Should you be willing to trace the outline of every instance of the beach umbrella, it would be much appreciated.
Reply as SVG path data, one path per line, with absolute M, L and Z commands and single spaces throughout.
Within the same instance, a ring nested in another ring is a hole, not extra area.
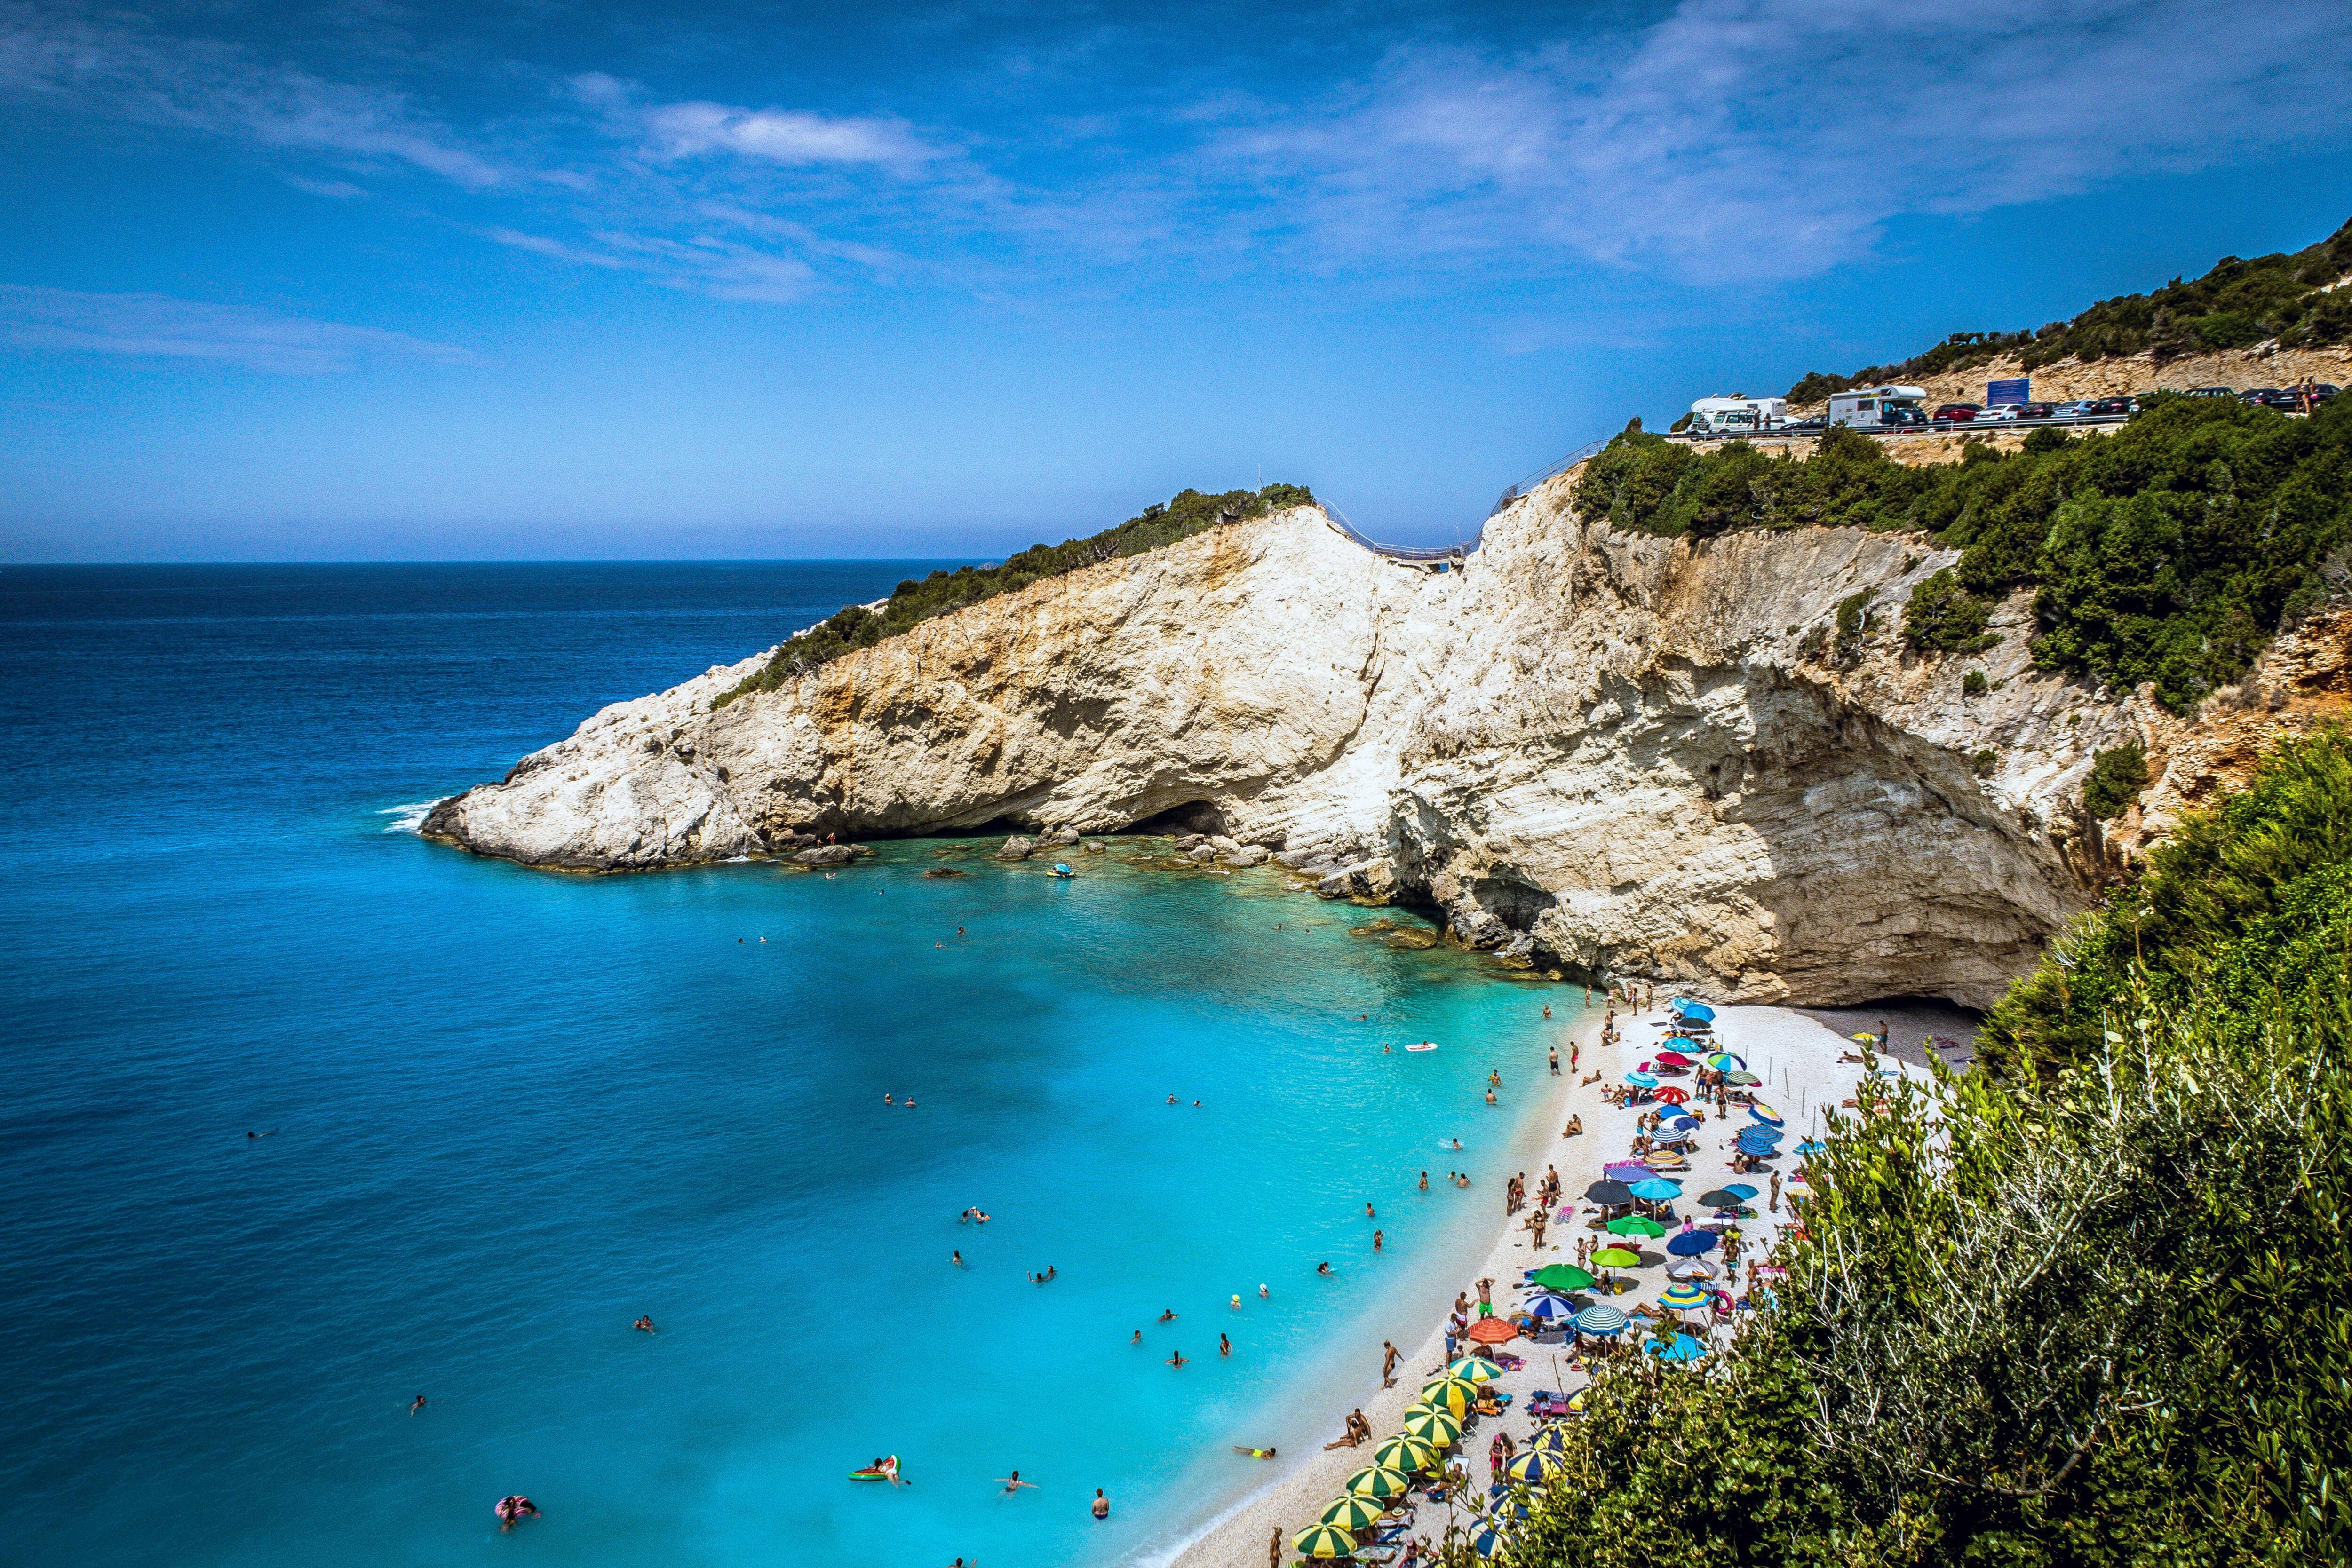
M 1518 1332 L 1510 1322 L 1500 1317 L 1481 1318 L 1471 1324 L 1465 1332 L 1465 1337 L 1475 1343 L 1488 1344 L 1499 1344 L 1518 1337 Z
M 1641 1260 L 1637 1253 L 1621 1247 L 1611 1247 L 1600 1249 L 1592 1255 L 1592 1261 L 1605 1268 L 1632 1268 L 1640 1266 Z
M 1743 1207 L 1743 1200 L 1728 1189 L 1718 1188 L 1701 1195 L 1696 1201 L 1702 1207 L 1717 1209 L 1735 1209 Z
M 1758 1194 L 1759 1189 L 1750 1184 L 1741 1183 L 1727 1184 L 1721 1190 L 1732 1194 L 1744 1202 L 1753 1199 Z
M 1629 1084 L 1644 1089 L 1655 1088 L 1659 1082 L 1656 1077 L 1649 1073 L 1639 1071 L 1631 1071 L 1624 1075 L 1624 1082 Z
M 1601 1207 L 1614 1207 L 1631 1201 L 1631 1194 L 1625 1183 L 1612 1178 L 1592 1183 L 1585 1191 L 1586 1201 Z
M 1622 1237 L 1638 1236 L 1654 1239 L 1666 1234 L 1664 1227 L 1657 1221 L 1642 1216 L 1628 1216 L 1610 1222 L 1605 1228 L 1610 1232 Z
M 1624 1313 L 1617 1309 L 1604 1304 L 1596 1304 L 1579 1312 L 1573 1322 L 1580 1333 L 1604 1335 L 1619 1333 L 1626 1327 L 1629 1321 Z
M 1856 1032 L 1850 1036 L 1853 1040 L 1867 1043 L 1875 1043 L 1879 1038 L 1876 1034 L 1868 1032 Z
M 1540 1485 L 1566 1469 L 1565 1460 L 1556 1452 L 1530 1448 L 1518 1455 L 1506 1466 L 1503 1473 L 1512 1480 L 1533 1485 Z
M 1669 1200 L 1681 1195 L 1682 1189 L 1679 1182 L 1654 1176 L 1632 1185 L 1631 1191 L 1635 1197 L 1653 1202 L 1660 1202 Z
M 1659 1088 L 1655 1092 L 1654 1098 L 1661 1103 L 1670 1105 L 1680 1105 L 1685 1103 L 1689 1097 L 1687 1092 L 1678 1087 L 1669 1085 Z
M 1478 1385 L 1465 1377 L 1442 1377 L 1421 1391 L 1422 1402 L 1459 1420 L 1478 1400 Z
M 1349 1476 L 1344 1490 L 1350 1495 L 1384 1500 L 1406 1495 L 1412 1490 L 1409 1478 L 1396 1470 L 1374 1465 Z
M 1560 1421 L 1547 1424 L 1537 1430 L 1530 1438 L 1528 1446 L 1532 1448 L 1555 1452 L 1563 1451 L 1567 1446 L 1570 1435 L 1568 1426 Z
M 1471 1538 L 1472 1548 L 1479 1556 L 1491 1558 L 1508 1545 L 1508 1540 L 1500 1523 L 1490 1521 L 1483 1524 Z
M 1718 1051 L 1709 1054 L 1706 1059 L 1706 1063 L 1712 1071 L 1722 1071 L 1746 1069 L 1745 1060 L 1734 1053 Z
M 1758 1157 L 1770 1157 L 1778 1155 L 1778 1135 L 1762 1127 L 1750 1127 L 1740 1134 L 1735 1141 L 1737 1147 L 1742 1152 Z
M 1575 1314 L 1576 1307 L 1565 1298 L 1558 1295 L 1544 1294 L 1530 1301 L 1525 1309 L 1528 1317 L 1538 1323 L 1546 1325 L 1565 1322 Z
M 1551 1264 L 1536 1271 L 1533 1278 L 1535 1283 L 1548 1290 L 1567 1291 L 1590 1289 L 1597 1283 L 1595 1278 L 1584 1269 L 1570 1264 Z
M 1695 1065 L 1695 1061 L 1674 1050 L 1667 1050 L 1660 1051 L 1655 1060 L 1661 1065 L 1681 1068 L 1685 1068 Z
M 1438 1448 L 1447 1448 L 1460 1438 L 1461 1422 L 1446 1412 L 1424 1407 L 1407 1412 L 1401 1425 L 1407 1433 Z
M 1347 1496 L 1335 1500 L 1322 1513 L 1319 1522 L 1335 1530 L 1350 1533 L 1373 1528 L 1379 1523 L 1383 1511 L 1378 1503 L 1367 1499 Z
M 1641 1160 L 1630 1156 L 1609 1162 L 1604 1167 L 1604 1179 L 1628 1182 L 1640 1179 L 1649 1174 L 1649 1166 Z
M 1751 1103 L 1748 1108 L 1749 1114 L 1758 1122 L 1777 1127 L 1783 1124 L 1784 1119 L 1775 1108 L 1759 1103 Z
M 1445 1376 L 1469 1382 L 1475 1385 L 1495 1380 L 1501 1375 L 1501 1369 L 1496 1364 L 1482 1356 L 1471 1355 L 1456 1360 L 1446 1368 Z
M 1762 1080 L 1751 1071 L 1742 1070 L 1726 1073 L 1725 1082 L 1732 1086 L 1749 1087 L 1760 1084 Z
M 1685 1113 L 1671 1119 L 1666 1125 L 1676 1130 L 1686 1130 L 1697 1127 L 1700 1124 L 1697 1118 Z
M 1341 1559 L 1352 1556 L 1356 1549 L 1356 1540 L 1349 1531 L 1326 1524 L 1318 1524 L 1293 1538 L 1293 1547 L 1304 1557 L 1309 1559 Z
M 1387 1439 L 1377 1447 L 1372 1457 L 1375 1466 L 1410 1474 L 1433 1469 L 1440 1462 L 1437 1449 L 1427 1442 L 1409 1435 L 1400 1435 Z
M 1688 998 L 1675 998 L 1671 999 L 1670 1006 L 1683 1018 L 1706 1022 L 1712 1022 L 1716 1017 L 1715 1009 L 1706 1005 Z
M 1796 1153 L 1801 1155 L 1813 1155 L 1826 1151 L 1826 1145 L 1817 1140 L 1807 1139 L 1797 1145 Z
M 1703 1230 L 1691 1230 L 1677 1235 L 1667 1240 L 1668 1252 L 1680 1257 L 1696 1257 L 1713 1249 L 1720 1239 L 1713 1233 Z
M 1658 1298 L 1661 1305 L 1678 1312 L 1690 1310 L 1706 1305 L 1711 1301 L 1713 1293 L 1691 1281 L 1677 1282 Z
M 1711 1280 L 1715 1277 L 1715 1270 L 1710 1265 L 1697 1259 L 1691 1259 L 1679 1261 L 1670 1266 L 1667 1271 L 1671 1279 L 1690 1281 Z
M 1701 1359 L 1706 1353 L 1706 1348 L 1699 1340 L 1688 1334 L 1676 1334 L 1671 1343 L 1650 1342 L 1645 1347 L 1649 1354 L 1666 1362 L 1690 1362 Z

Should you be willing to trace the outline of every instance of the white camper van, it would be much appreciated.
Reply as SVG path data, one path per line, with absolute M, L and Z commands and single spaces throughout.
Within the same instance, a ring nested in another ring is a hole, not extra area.
M 1742 396 L 1704 398 L 1692 403 L 1686 433 L 1693 437 L 1749 435 L 1768 433 L 1785 423 L 1785 398 L 1751 399 Z
M 1927 395 L 1926 389 L 1917 386 L 1891 384 L 1833 394 L 1829 401 L 1826 418 L 1829 425 L 1848 424 L 1862 428 L 1893 428 L 1927 425 L 1929 420 L 1921 405 Z

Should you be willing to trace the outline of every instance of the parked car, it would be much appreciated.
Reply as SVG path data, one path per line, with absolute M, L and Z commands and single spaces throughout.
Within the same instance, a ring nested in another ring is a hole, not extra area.
M 2280 395 L 2280 389 L 2266 387 L 2248 389 L 2238 393 L 2241 402 L 2255 406 L 2269 406 L 2273 399 Z
M 1826 431 L 1828 423 L 1825 416 L 1814 416 L 1810 418 L 1788 423 L 1774 434 L 1801 436 L 1819 434 Z
M 2016 418 L 2025 421 L 2045 421 L 2055 417 L 2055 405 L 2049 403 L 2028 403 L 2016 407 Z
M 1979 423 L 2013 422 L 2020 417 L 2019 405 L 1993 405 L 1980 409 L 1976 415 L 1974 422 Z
M 1933 421 L 1939 423 L 1969 423 L 1977 419 L 1981 411 L 1979 405 L 1965 403 L 1956 403 L 1940 406 L 1933 414 Z
M 2086 411 L 2087 416 L 2100 418 L 2126 416 L 2137 411 L 2137 399 L 2130 397 L 2116 397 L 2097 400 L 2090 403 Z
M 2326 401 L 2339 395 L 2339 389 L 2332 383 L 2315 383 L 2309 389 L 2309 394 L 2313 402 L 2317 402 Z
M 2050 418 L 2064 421 L 2078 420 L 2087 416 L 2092 404 L 2086 400 L 2073 400 L 2053 404 Z
M 2238 395 L 2233 389 L 2220 384 L 2189 388 L 2182 395 L 2192 397 L 2233 397 Z
M 1882 403 L 1879 420 L 1881 427 L 1899 426 L 1926 427 L 1930 423 L 1927 414 L 1916 406 L 1895 403 Z

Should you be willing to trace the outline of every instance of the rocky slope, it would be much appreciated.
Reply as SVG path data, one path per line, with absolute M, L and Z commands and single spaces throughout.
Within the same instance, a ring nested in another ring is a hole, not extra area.
M 1654 977 L 1714 998 L 1832 1004 L 1915 993 L 1986 1006 L 2108 875 L 2113 852 L 2075 804 L 2094 748 L 2155 735 L 2159 713 L 2030 669 L 2024 595 L 2000 609 L 1999 647 L 1967 659 L 1906 656 L 1893 633 L 1911 586 L 1954 558 L 1916 537 L 1820 528 L 1682 542 L 1589 527 L 1568 510 L 1566 475 L 1494 518 L 1464 571 L 1434 573 L 1367 554 L 1308 508 L 1218 529 L 1160 551 L 1087 569 L 934 621 L 779 689 L 709 709 L 758 660 L 715 669 L 669 692 L 607 708 L 506 778 L 439 804 L 425 831 L 478 852 L 548 866 L 620 870 L 796 852 L 810 840 L 993 825 L 1109 833 L 1155 818 L 1266 850 L 1331 894 L 1433 904 L 1459 939 L 1566 973 Z M 1990 689 L 1962 694 L 1972 668 Z

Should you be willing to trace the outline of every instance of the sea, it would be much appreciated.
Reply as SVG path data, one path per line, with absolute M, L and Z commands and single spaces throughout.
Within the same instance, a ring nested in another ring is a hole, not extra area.
M 423 809 L 566 734 L 591 713 L 734 660 L 940 561 L 35 568 L 0 570 L 0 777 L 12 807 L 0 859 L 0 1563 L 100 1565 L 759 1564 L 1021 1568 L 1155 1562 L 1273 1470 L 1234 1447 L 1320 1445 L 1376 1377 L 1380 1339 L 1414 1347 L 1486 1250 L 1507 1169 L 1528 1169 L 1547 1048 L 1577 1020 L 1581 996 L 1450 948 L 1410 951 L 1269 870 L 1223 875 L 1171 868 L 1162 842 L 1120 836 L 1068 880 L 988 857 L 994 837 L 883 841 L 877 860 L 831 875 L 759 862 L 606 877 L 530 871 L 421 840 Z M 519 1492 L 544 1512 L 502 1534 L 493 1505 Z M 893 1454 L 906 1486 L 850 1479 Z

